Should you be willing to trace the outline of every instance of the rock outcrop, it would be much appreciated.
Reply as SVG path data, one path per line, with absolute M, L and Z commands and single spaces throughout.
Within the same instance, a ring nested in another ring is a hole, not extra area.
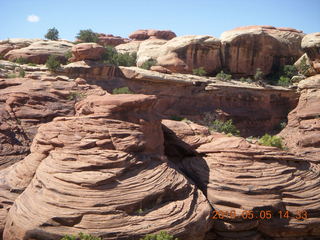
M 9 61 L 14 61 L 20 58 L 24 59 L 28 62 L 39 64 L 44 64 L 47 60 L 50 55 L 53 55 L 58 57 L 62 62 L 66 62 L 65 54 L 69 51 L 70 51 L 73 45 L 72 43 L 65 41 L 54 41 L 47 40 L 43 41 L 37 41 L 30 44 L 29 46 L 18 49 L 15 49 L 8 52 L 4 55 L 4 59 L 11 60 Z
M 247 27 L 241 27 L 225 32 L 221 35 L 221 39 L 223 47 L 223 64 L 225 69 L 234 75 L 239 76 L 254 75 L 257 68 L 260 68 L 265 75 L 278 71 L 280 67 L 289 64 L 293 64 L 303 53 L 300 45 L 304 34 L 300 31 L 288 28 L 277 28 L 270 26 L 249 26 Z
M 40 39 L 25 39 L 13 38 L 11 39 L 5 40 L 1 40 L 0 43 L 0 56 L 2 56 L 3 57 L 6 53 L 10 51 L 10 50 L 23 48 L 28 46 L 33 43 L 37 41 L 40 41 Z
M 24 158 L 29 152 L 30 145 L 35 135 L 40 124 L 52 121 L 52 119 L 58 116 L 69 116 L 74 114 L 74 103 L 84 96 L 92 94 L 105 93 L 100 87 L 83 84 L 81 85 L 64 76 L 57 76 L 45 75 L 38 79 L 35 73 L 31 74 L 28 73 L 26 78 L 0 79 L 0 170 Z
M 214 226 L 212 230 L 217 239 L 314 239 L 320 238 L 320 205 L 319 201 L 320 193 L 320 184 L 318 180 L 320 173 L 319 165 L 307 158 L 302 158 L 273 147 L 261 146 L 249 143 L 245 139 L 237 137 L 228 137 L 223 134 L 215 133 L 210 136 L 206 131 L 191 124 L 179 122 L 175 124 L 167 120 L 163 121 L 165 132 L 166 153 L 170 153 L 169 159 L 180 165 L 181 170 L 188 176 L 194 180 L 207 197 L 215 211 L 213 217 Z
M 315 71 L 316 72 L 320 74 L 320 32 L 316 32 L 318 33 L 307 34 L 302 40 L 301 45 L 302 48 L 306 53 L 311 62 L 312 67 Z
M 300 95 L 299 102 L 297 106 L 294 110 L 289 113 L 288 118 L 288 123 L 286 127 L 280 134 L 284 139 L 287 145 L 294 153 L 306 156 L 313 159 L 318 162 L 320 162 L 320 111 L 320 74 L 313 76 L 299 82 L 298 87 L 300 91 Z
M 101 59 L 102 55 L 105 51 L 104 47 L 96 43 L 79 43 L 81 44 L 74 45 L 72 48 L 72 56 L 70 60 L 73 62 L 85 60 L 97 60 Z
M 91 96 L 76 105 L 77 116 L 56 118 L 51 122 L 41 126 L 33 143 L 31 153 L 27 158 L 0 173 L 0 201 L 3 206 L 1 216 L 12 200 L 4 199 L 11 196 L 9 189 L 22 189 L 27 185 L 23 193 L 16 199 L 8 214 L 3 236 L 5 240 L 22 239 L 59 239 L 64 235 L 83 231 L 107 239 L 138 239 L 148 233 L 158 232 L 163 229 L 176 236 L 186 240 L 202 240 L 211 225 L 211 208 L 203 194 L 171 164 L 167 162 L 163 152 L 163 137 L 160 123 L 154 112 L 156 100 L 154 96 L 136 95 L 112 95 L 110 96 Z M 29 166 L 28 177 L 24 174 L 26 167 L 22 165 Z
M 126 38 L 123 38 L 119 36 L 115 36 L 111 34 L 104 34 L 100 33 L 102 34 L 98 34 L 98 44 L 102 45 L 103 46 L 112 46 L 114 47 L 118 45 L 130 42 L 130 40 Z
M 169 40 L 177 36 L 176 35 L 174 32 L 173 32 L 169 30 L 154 30 L 150 29 L 152 30 L 138 30 L 134 32 L 129 35 L 129 38 L 135 40 L 145 40 L 151 38 L 162 39 Z

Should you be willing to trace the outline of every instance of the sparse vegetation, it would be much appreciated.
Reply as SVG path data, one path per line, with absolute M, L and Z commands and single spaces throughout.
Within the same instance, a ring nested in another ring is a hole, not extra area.
M 48 31 L 45 35 L 44 37 L 47 39 L 52 40 L 58 40 L 59 38 L 59 31 L 54 27 L 49 29 L 48 30 Z
M 283 121 L 285 122 L 281 122 L 279 128 L 280 126 L 280 130 L 284 129 L 287 125 L 287 122 Z
M 86 97 L 87 96 L 83 93 L 75 91 L 76 92 L 70 92 L 68 97 L 66 98 L 69 100 L 73 100 L 78 101 Z
M 68 61 L 72 56 L 72 52 L 71 51 L 67 51 L 64 55 L 65 59 L 66 57 L 67 63 Z
M 153 59 L 150 59 L 146 61 L 141 65 L 141 68 L 148 70 L 153 66 L 155 66 L 157 63 L 157 61 Z
M 81 232 L 77 235 L 66 235 L 60 240 L 103 240 L 99 237 L 97 237 L 87 234 L 85 234 Z
M 222 133 L 229 134 L 229 133 L 233 135 L 238 136 L 240 135 L 240 132 L 233 123 L 232 119 L 230 119 L 226 121 L 226 122 L 218 120 L 215 120 L 208 125 L 209 129 L 209 130 L 214 131 L 220 132 Z
M 9 73 L 11 74 L 7 74 L 6 77 L 9 78 L 15 78 L 18 76 L 14 73 Z
M 282 140 L 281 138 L 277 136 L 273 136 L 268 134 L 265 134 L 265 135 L 261 137 L 258 141 L 259 144 L 266 146 L 271 146 L 276 147 L 280 149 L 281 149 L 285 148 L 283 146 Z
M 98 42 L 98 34 L 94 32 L 90 29 L 86 29 L 88 30 L 80 30 L 76 37 L 78 41 L 83 42 L 96 42 L 94 43 Z
M 304 56 L 301 61 L 299 65 L 299 69 L 298 70 L 301 74 L 306 75 L 308 74 L 310 67 L 308 63 L 307 62 L 307 58 Z
M 26 64 L 29 62 L 24 58 L 21 57 L 14 60 L 14 62 L 18 64 Z
M 180 240 L 177 238 L 175 238 L 171 235 L 164 231 L 159 232 L 161 233 L 155 234 L 149 234 L 145 236 L 146 237 L 139 239 L 142 240 Z
M 263 80 L 264 73 L 263 73 L 259 67 L 258 69 L 257 67 L 256 72 L 254 76 L 254 80 L 256 81 Z
M 21 68 L 19 70 L 19 77 L 25 77 L 25 70 Z
M 37 64 L 33 63 L 29 63 L 26 65 L 31 66 L 37 66 Z
M 202 67 L 200 67 L 192 70 L 194 75 L 203 76 L 205 76 L 207 74 L 206 70 Z
M 61 65 L 60 61 L 58 60 L 56 56 L 51 55 L 46 62 L 46 66 L 49 70 L 53 72 L 59 69 Z
M 135 94 L 127 87 L 123 87 L 121 88 L 117 88 L 113 89 L 112 94 Z
M 137 55 L 135 52 L 130 54 L 128 53 L 118 53 L 113 46 L 106 46 L 105 48 L 105 52 L 102 57 L 102 61 L 105 63 L 114 65 L 119 66 L 136 66 L 136 61 Z
M 291 79 L 294 76 L 298 74 L 298 72 L 297 68 L 293 65 L 285 65 L 282 69 L 282 76 L 283 76 L 287 77 Z
M 287 77 L 283 76 L 281 76 L 278 81 L 277 85 L 284 86 L 286 87 L 290 85 L 291 83 L 291 79 Z
M 222 70 L 221 72 L 216 75 L 216 79 L 217 78 L 220 80 L 227 81 L 232 79 L 232 75 L 224 73 Z

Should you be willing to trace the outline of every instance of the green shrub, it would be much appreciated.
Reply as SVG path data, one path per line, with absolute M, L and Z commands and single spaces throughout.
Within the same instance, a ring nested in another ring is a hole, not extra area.
M 148 70 L 153 66 L 155 66 L 157 63 L 157 61 L 153 59 L 150 59 L 146 61 L 141 65 L 141 68 Z
M 112 94 L 135 94 L 127 87 L 123 87 L 121 88 L 117 88 L 113 89 Z
M 200 68 L 193 69 L 192 71 L 194 75 L 203 76 L 205 76 L 207 73 L 203 67 L 198 67 Z
M 46 62 L 46 66 L 49 70 L 53 72 L 59 69 L 61 64 L 59 60 L 58 60 L 56 56 L 51 55 Z
M 282 69 L 282 76 L 283 76 L 287 77 L 291 79 L 294 76 L 298 74 L 298 72 L 297 68 L 293 65 L 285 65 Z
M 278 81 L 277 85 L 284 86 L 289 86 L 291 83 L 291 79 L 287 77 L 283 76 L 282 75 Z
M 114 65 L 119 66 L 136 66 L 136 61 L 137 55 L 135 52 L 130 54 L 128 53 L 118 53 L 113 46 L 106 46 L 105 49 L 105 51 L 102 57 L 102 61 L 105 63 Z
M 48 31 L 45 35 L 44 37 L 47 39 L 52 40 L 58 40 L 59 38 L 59 34 L 58 30 L 54 27 L 49 29 L 48 30 Z
M 103 240 L 99 237 L 96 237 L 88 234 L 80 233 L 77 235 L 66 235 L 60 240 Z
M 281 122 L 279 126 L 280 130 L 284 129 L 287 125 L 287 122 L 283 121 L 285 122 Z
M 232 79 L 232 75 L 224 73 L 222 70 L 221 72 L 216 75 L 216 78 L 220 79 L 218 80 L 223 80 L 223 81 L 227 80 L 231 80 Z
M 256 72 L 254 76 L 254 80 L 256 81 L 264 79 L 263 78 L 264 73 L 263 73 L 259 67 L 258 69 L 257 67 Z
M 14 60 L 14 62 L 18 64 L 26 64 L 29 62 L 24 58 L 21 57 Z
M 25 77 L 25 70 L 21 68 L 19 70 L 19 77 Z
M 72 56 L 72 52 L 71 51 L 67 51 L 64 55 L 64 56 L 68 62 L 68 58 L 69 60 Z
M 70 92 L 67 98 L 69 100 L 74 100 L 78 101 L 86 97 L 87 96 L 83 93 L 75 91 L 76 92 Z
M 242 76 L 239 80 L 239 81 L 244 82 L 246 82 L 246 79 L 243 77 Z
M 214 131 L 220 132 L 222 133 L 229 134 L 229 133 L 233 135 L 238 136 L 240 135 L 240 132 L 233 123 L 231 118 L 225 122 L 219 120 L 215 120 L 209 124 L 209 130 Z
M 259 144 L 267 146 L 271 146 L 276 147 L 282 149 L 283 149 L 282 139 L 280 137 L 276 136 L 272 136 L 268 134 L 265 134 L 265 135 L 261 137 L 258 141 Z
M 299 65 L 299 69 L 298 70 L 301 74 L 306 75 L 307 75 L 310 69 L 310 67 L 308 63 L 306 62 L 308 61 L 306 57 L 304 56 L 301 61 Z
M 80 30 L 76 37 L 80 42 L 96 42 L 94 43 L 98 42 L 98 34 L 94 32 L 90 29 L 86 29 L 88 30 Z
M 6 77 L 9 78 L 16 78 L 18 76 L 14 73 L 10 73 L 12 74 L 7 74 Z
M 164 231 L 159 232 L 161 233 L 155 234 L 149 234 L 145 236 L 146 237 L 139 239 L 142 240 L 178 240 L 178 238 L 175 238 L 171 235 Z

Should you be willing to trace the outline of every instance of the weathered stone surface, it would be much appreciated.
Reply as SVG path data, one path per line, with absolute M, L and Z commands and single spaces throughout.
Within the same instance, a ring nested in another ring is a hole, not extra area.
M 11 46 L 12 49 L 18 49 L 26 47 L 35 42 L 40 41 L 42 40 L 40 39 L 26 39 L 14 38 L 10 38 L 12 39 L 2 40 L 0 42 L 0 49 L 4 46 Z
M 103 46 L 114 46 L 114 47 L 118 45 L 130 42 L 130 40 L 126 38 L 123 38 L 119 36 L 115 36 L 111 34 L 99 34 L 98 37 L 98 44 L 102 45 Z
M 155 97 L 142 95 L 113 95 L 100 97 L 91 96 L 76 105 L 77 116 L 73 117 L 61 117 L 41 126 L 34 141 L 31 154 L 23 161 L 0 173 L 1 185 L 0 198 L 10 196 L 7 189 L 11 189 L 28 186 L 22 194 L 17 198 L 8 215 L 4 232 L 4 240 L 20 239 L 59 239 L 65 234 L 84 232 L 100 236 L 104 239 L 137 239 L 147 233 L 153 233 L 164 229 L 170 233 L 185 240 L 202 240 L 209 229 L 211 208 L 202 193 L 169 163 L 163 154 L 163 137 L 160 122 L 154 115 Z M 19 169 L 24 164 L 32 168 L 28 171 L 29 176 L 21 176 L 25 168 Z
M 188 176 L 193 179 L 202 190 L 215 210 L 222 212 L 221 219 L 213 219 L 214 225 L 213 231 L 217 234 L 217 239 L 271 239 L 317 239 L 320 235 L 320 204 L 318 200 L 320 196 L 320 185 L 318 180 L 320 173 L 319 165 L 315 163 L 310 159 L 299 157 L 272 147 L 261 146 L 249 143 L 245 139 L 237 137 L 228 137 L 223 134 L 215 133 L 210 136 L 205 130 L 194 131 L 194 124 L 166 121 L 162 121 L 166 128 L 165 133 L 166 153 L 171 153 L 169 159 L 180 165 L 181 170 Z M 279 211 L 289 211 L 290 218 L 280 218 Z M 302 211 L 307 211 L 307 219 L 303 220 L 296 219 Z M 270 219 L 264 219 L 267 210 L 273 215 Z M 252 211 L 254 215 L 253 219 L 249 216 L 243 211 Z M 229 217 L 232 210 L 236 214 L 236 218 Z
M 97 60 L 101 59 L 102 55 L 105 51 L 104 47 L 96 43 L 79 43 L 81 44 L 74 45 L 72 48 L 72 57 L 70 60 L 73 62 L 85 60 Z
M 18 49 L 15 49 L 8 52 L 4 57 L 4 58 L 8 60 L 13 61 L 19 58 L 23 58 L 30 62 L 34 63 L 41 64 L 45 63 L 49 56 L 52 55 L 59 57 L 61 61 L 66 61 L 66 59 L 64 55 L 69 51 L 70 51 L 73 45 L 72 43 L 65 41 L 54 41 L 47 40 L 43 41 L 36 41 L 29 45 L 29 46 Z
M 137 52 L 137 66 L 140 66 L 145 62 L 151 59 L 157 59 L 159 55 L 159 48 L 166 43 L 167 43 L 167 40 L 157 39 L 147 39 L 149 40 L 142 41 L 139 46 L 139 48 Z
M 161 73 L 171 74 L 172 72 L 168 69 L 165 68 L 161 66 L 151 66 L 150 70 L 153 71 L 155 71 Z
M 270 26 L 249 26 L 247 27 L 242 27 L 227 31 L 221 35 L 221 39 L 223 47 L 223 65 L 228 71 L 235 75 L 241 76 L 254 75 L 257 68 L 260 68 L 265 75 L 269 74 L 278 70 L 282 66 L 286 64 L 293 64 L 303 53 L 300 45 L 304 34 L 300 31 L 294 29 L 284 28 L 277 28 Z
M 300 72 L 304 72 L 304 75 L 307 76 L 312 76 L 316 74 L 318 74 L 317 73 L 314 67 L 313 68 L 313 63 L 310 59 L 306 53 L 305 52 L 294 64 L 294 65 Z M 306 65 L 308 68 L 304 70 L 303 68 L 306 68 Z
M 137 53 L 139 49 L 139 47 L 142 42 L 143 41 L 131 41 L 131 42 L 123 44 L 121 44 L 115 47 L 115 50 L 116 48 L 117 52 L 122 53 L 135 53 L 133 52 Z
M 91 86 L 87 84 L 82 85 L 78 85 L 70 79 L 69 81 L 57 76 L 52 76 L 43 76 L 39 79 L 24 78 L 6 79 L 0 79 L 0 170 L 24 158 L 29 152 L 30 145 L 35 135 L 40 124 L 48 122 L 58 116 L 69 116 L 74 114 L 74 105 L 78 98 L 98 92 L 105 93 L 102 89 L 96 86 Z
M 288 118 L 288 123 L 286 127 L 280 134 L 285 140 L 287 145 L 291 150 L 297 154 L 304 155 L 315 160 L 316 161 L 320 162 L 320 94 L 320 74 L 313 76 L 299 82 L 300 95 L 299 102 L 297 106 L 293 111 L 289 113 Z
M 169 40 L 177 36 L 176 35 L 174 32 L 173 32 L 169 30 L 138 30 L 129 35 L 129 38 L 136 40 L 145 40 L 150 38 L 154 38 L 161 39 Z
M 220 57 L 221 53 L 221 44 L 219 39 L 209 36 L 180 36 L 182 37 L 177 37 L 169 41 L 165 44 L 160 47 L 158 51 L 158 58 L 156 59 L 159 65 L 169 69 L 173 72 L 182 73 L 192 73 L 192 70 L 201 67 L 205 69 L 207 73 L 211 74 L 216 73 L 222 69 L 221 61 Z
M 320 61 L 320 32 L 316 32 L 318 33 L 313 33 L 305 35 L 302 40 L 301 45 L 302 49 L 306 52 L 309 58 L 313 61 L 317 59 Z

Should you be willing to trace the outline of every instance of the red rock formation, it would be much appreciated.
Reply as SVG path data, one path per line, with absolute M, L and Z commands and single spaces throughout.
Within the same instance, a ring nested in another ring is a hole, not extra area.
M 91 96 L 76 105 L 77 116 L 56 118 L 50 123 L 41 125 L 34 141 L 31 154 L 24 160 L 0 173 L 0 203 L 5 206 L 0 210 L 3 216 L 4 209 L 8 208 L 8 202 L 15 200 L 2 199 L 11 196 L 9 189 L 27 188 L 15 201 L 8 214 L 4 234 L 5 240 L 40 238 L 60 239 L 64 234 L 83 232 L 100 236 L 104 239 L 137 239 L 146 234 L 165 230 L 181 239 L 190 240 L 202 240 L 211 223 L 210 217 L 211 209 L 203 194 L 169 163 L 163 154 L 163 137 L 160 123 L 155 114 L 154 109 L 156 101 L 155 97 L 142 95 L 113 95 L 100 97 Z M 24 171 L 28 167 L 30 171 Z
M 123 38 L 119 36 L 115 36 L 111 34 L 104 34 L 100 33 L 102 34 L 98 34 L 98 44 L 102 45 L 103 46 L 112 46 L 114 47 L 118 45 L 130 42 L 130 40 L 126 38 Z
M 320 190 L 319 177 L 320 169 L 318 164 L 312 162 L 311 159 L 299 157 L 273 147 L 261 146 L 249 143 L 245 139 L 237 137 L 228 137 L 223 134 L 215 133 L 210 136 L 206 131 L 194 125 L 180 122 L 176 123 L 167 120 L 163 122 L 165 130 L 166 153 L 171 153 L 169 159 L 180 165 L 180 169 L 188 176 L 194 180 L 206 195 L 213 208 L 220 213 L 221 218 L 215 213 L 217 219 L 213 219 L 214 225 L 213 231 L 217 239 L 264 239 L 285 237 L 295 239 L 318 239 L 320 235 Z M 307 218 L 303 220 L 298 220 L 299 213 L 307 210 Z M 288 219 L 283 216 L 286 210 L 290 216 Z M 268 210 L 270 215 L 268 220 L 264 219 Z M 233 219 L 230 213 L 234 213 L 236 217 Z M 252 211 L 253 217 L 249 213 L 244 211 Z M 279 211 L 283 211 L 280 219 Z
M 277 28 L 270 26 L 248 26 L 238 28 L 225 32 L 221 35 L 221 39 L 223 46 L 223 64 L 226 69 L 233 74 L 238 76 L 253 75 L 255 74 L 257 68 L 261 69 L 265 75 L 275 72 L 282 66 L 286 64 L 293 64 L 303 53 L 300 45 L 304 34 L 300 31 L 288 28 Z
M 300 82 L 298 86 L 300 90 L 300 95 L 299 102 L 297 106 L 293 111 L 289 113 L 288 118 L 288 123 L 286 127 L 280 134 L 284 139 L 287 145 L 294 153 L 303 155 L 313 159 L 318 162 L 320 162 L 320 111 L 320 74 L 310 77 Z
M 129 35 L 130 40 L 131 39 L 138 40 L 145 40 L 150 38 L 154 38 L 161 39 L 169 40 L 177 36 L 176 35 L 174 32 L 173 32 L 169 30 L 137 30 Z
M 315 71 L 315 72 L 320 74 L 320 32 L 316 33 L 308 34 L 302 39 L 301 46 L 302 48 L 306 53 L 311 62 L 312 67 Z
M 100 45 L 96 43 L 81 43 L 72 47 L 72 56 L 70 60 L 73 62 L 84 60 L 97 60 L 101 59 L 102 55 L 105 51 L 105 48 Z

